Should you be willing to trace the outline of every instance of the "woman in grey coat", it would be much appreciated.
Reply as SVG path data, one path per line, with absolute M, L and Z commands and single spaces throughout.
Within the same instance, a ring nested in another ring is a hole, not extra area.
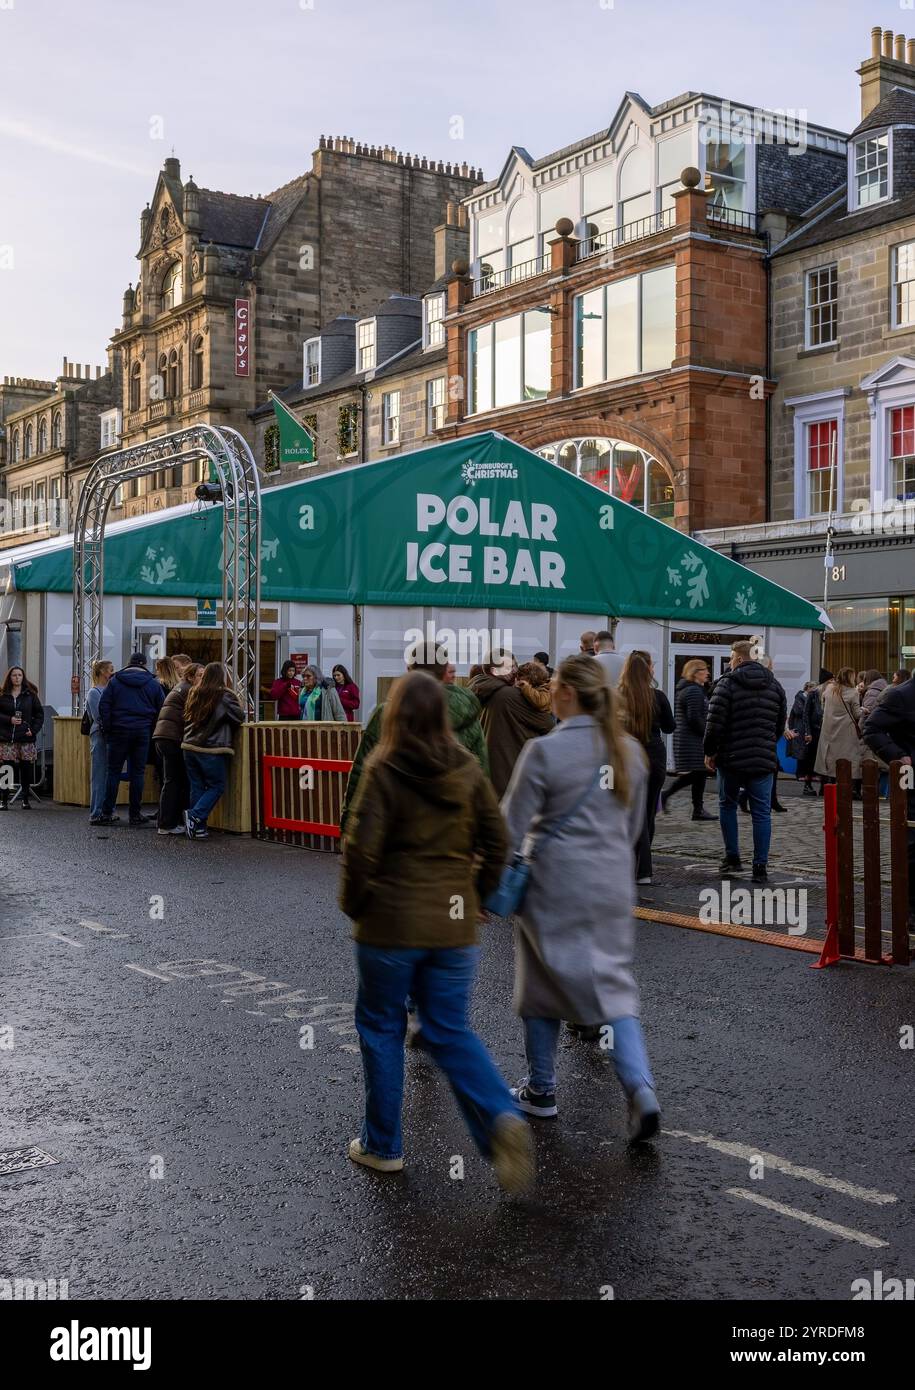
M 562 1018 L 585 1025 L 599 1025 L 610 1044 L 617 1075 L 629 1099 L 629 1138 L 634 1142 L 652 1137 L 658 1131 L 660 1114 L 639 1018 L 639 995 L 632 969 L 634 946 L 634 850 L 643 826 L 648 770 L 639 743 L 623 733 L 617 719 L 613 694 L 597 662 L 580 655 L 563 660 L 552 680 L 552 709 L 561 722 L 550 734 L 525 744 L 502 803 L 513 857 L 531 835 L 534 853 L 528 890 L 515 927 L 515 1008 L 523 1020 L 529 1075 L 513 1092 L 523 1111 L 538 1117 L 556 1116 L 555 1055 Z

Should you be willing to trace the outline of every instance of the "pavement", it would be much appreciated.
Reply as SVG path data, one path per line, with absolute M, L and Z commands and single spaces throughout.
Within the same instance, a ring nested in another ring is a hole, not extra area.
M 0 1279 L 68 1280 L 70 1298 L 211 1299 L 850 1299 L 853 1279 L 914 1275 L 915 1051 L 903 1045 L 915 1020 L 913 971 L 848 964 L 814 972 L 804 954 L 648 922 L 639 923 L 637 966 L 647 1038 L 663 1109 L 664 1131 L 657 1144 L 635 1153 L 625 1143 L 625 1107 L 606 1054 L 598 1046 L 567 1040 L 559 1057 L 559 1119 L 536 1125 L 538 1185 L 531 1199 L 507 1199 L 471 1145 L 445 1081 L 422 1052 L 407 1056 L 405 1173 L 386 1177 L 355 1168 L 344 1153 L 360 1126 L 361 1070 L 352 1018 L 354 979 L 348 925 L 336 906 L 337 858 L 215 833 L 207 843 L 158 838 L 151 828 L 89 828 L 84 812 L 46 804 L 27 813 L 16 807 L 0 819 L 0 1151 L 37 1147 L 54 1162 L 0 1175 L 4 1223 Z M 474 1022 L 510 1080 L 524 1071 L 520 1026 L 511 1011 L 512 946 L 506 923 L 486 927 Z M 658 827 L 658 890 L 689 910 L 681 840 L 692 863 L 719 858 L 716 826 L 680 824 L 677 812 Z M 776 828 L 776 853 L 787 874 L 815 852 L 818 806 L 797 803 Z

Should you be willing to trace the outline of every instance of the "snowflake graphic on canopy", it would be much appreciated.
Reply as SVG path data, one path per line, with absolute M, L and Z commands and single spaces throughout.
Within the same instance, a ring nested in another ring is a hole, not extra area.
M 174 555 L 167 555 L 165 546 L 160 548 L 147 547 L 145 558 L 152 563 L 143 565 L 140 570 L 140 576 L 144 583 L 153 586 L 159 586 L 177 576 L 177 562 Z M 151 567 L 155 563 L 155 570 Z
M 754 597 L 754 591 L 752 586 L 747 586 L 746 589 L 740 589 L 735 596 L 735 604 L 744 617 L 751 617 L 757 612 L 757 604 Z
M 670 597 L 672 590 L 684 589 L 684 577 L 686 595 L 690 609 L 702 608 L 710 596 L 708 584 L 708 569 L 700 555 L 691 549 L 684 552 L 681 558 L 679 567 L 667 566 L 667 592 Z M 681 606 L 683 595 L 677 595 L 674 599 L 675 606 Z

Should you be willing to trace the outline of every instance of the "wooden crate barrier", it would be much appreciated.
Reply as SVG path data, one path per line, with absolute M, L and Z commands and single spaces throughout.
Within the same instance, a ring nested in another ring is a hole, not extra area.
M 331 852 L 339 851 L 339 823 L 348 774 L 363 731 L 360 724 L 316 721 L 250 725 L 246 732 L 249 746 L 252 833 L 258 839 Z M 302 772 L 311 769 L 310 787 Z

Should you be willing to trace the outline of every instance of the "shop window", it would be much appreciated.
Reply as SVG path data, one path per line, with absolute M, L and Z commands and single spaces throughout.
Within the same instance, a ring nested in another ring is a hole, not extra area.
M 550 387 L 551 317 L 548 309 L 544 308 L 502 319 L 471 332 L 468 336 L 469 371 L 471 387 L 469 409 L 471 414 L 548 396 Z
M 616 281 L 575 299 L 575 361 L 574 387 L 583 387 L 636 375 L 642 372 L 668 370 L 676 353 L 675 270 L 671 266 Z

